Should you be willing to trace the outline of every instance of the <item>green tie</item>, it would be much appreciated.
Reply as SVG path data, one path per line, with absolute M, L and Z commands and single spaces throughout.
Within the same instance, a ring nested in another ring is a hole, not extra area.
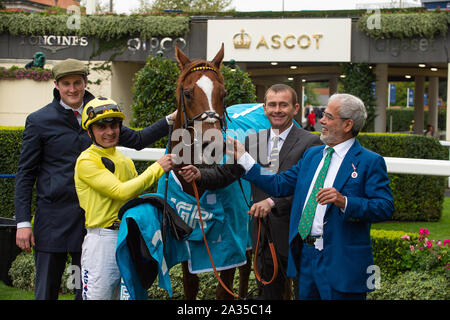
M 303 240 L 309 235 L 314 218 L 316 209 L 318 204 L 316 198 L 320 188 L 322 188 L 325 180 L 331 159 L 334 149 L 329 147 L 322 167 L 318 175 L 306 205 L 303 212 L 298 226 L 298 230 L 300 235 Z

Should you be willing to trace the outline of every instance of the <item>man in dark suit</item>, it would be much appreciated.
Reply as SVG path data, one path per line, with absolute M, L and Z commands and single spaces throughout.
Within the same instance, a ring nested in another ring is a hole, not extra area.
M 298 127 L 293 124 L 293 118 L 300 109 L 295 91 L 289 86 L 282 84 L 276 84 L 269 88 L 266 93 L 264 107 L 265 113 L 271 124 L 271 129 L 261 131 L 254 136 L 250 135 L 246 138 L 246 150 L 258 151 L 252 155 L 258 163 L 269 168 L 275 173 L 281 173 L 295 165 L 309 147 L 322 144 L 318 136 Z M 290 211 L 293 197 L 272 197 L 252 183 L 252 197 L 254 203 L 250 211 L 255 218 L 265 218 L 269 227 L 274 245 L 277 251 L 279 268 L 277 276 L 272 284 L 261 286 L 261 298 L 268 300 L 290 299 L 291 284 L 286 275 L 288 256 L 288 237 Z M 262 227 L 260 239 L 260 252 L 257 253 L 260 272 L 263 279 L 270 280 L 273 273 L 273 263 L 267 238 L 263 233 L 268 231 Z M 252 246 L 255 251 L 258 232 L 258 219 L 254 219 L 252 226 Z M 275 140 L 277 140 L 276 146 L 280 152 L 277 158 L 274 148 Z M 267 148 L 267 152 L 259 152 L 258 147 Z M 262 157 L 258 155 L 268 155 Z
M 16 243 L 21 249 L 29 252 L 34 245 L 36 271 L 35 298 L 57 300 L 68 252 L 72 258 L 72 264 L 75 268 L 74 277 L 80 276 L 80 263 L 81 247 L 85 231 L 84 226 L 84 214 L 79 204 L 74 185 L 74 167 L 77 158 L 92 142 L 87 133 L 81 126 L 82 107 L 95 97 L 86 90 L 88 70 L 83 62 L 73 59 L 68 59 L 56 64 L 52 71 L 55 79 L 54 100 L 49 104 L 27 116 L 15 185 L 15 210 L 17 226 Z M 151 126 L 139 131 L 135 131 L 124 126 L 121 128 L 119 144 L 130 148 L 141 149 L 158 140 L 168 134 L 168 120 L 163 118 Z M 31 203 L 33 187 L 36 183 L 36 208 L 33 231 L 31 227 Z M 75 299 L 81 299 L 81 276 L 80 279 L 75 278 Z
M 238 141 L 234 142 L 237 151 L 235 156 L 246 171 L 244 178 L 260 187 L 264 191 L 274 196 L 294 196 L 290 218 L 289 239 L 288 277 L 299 276 L 299 299 L 365 299 L 366 292 L 373 290 L 373 285 L 369 281 L 373 276 L 373 257 L 370 236 L 370 223 L 391 219 L 394 210 L 392 193 L 390 188 L 385 161 L 381 156 L 362 147 L 355 138 L 363 126 L 367 115 L 363 102 L 357 97 L 346 94 L 337 94 L 330 97 L 327 107 L 321 120 L 322 130 L 321 140 L 327 145 L 309 148 L 298 163 L 290 169 L 280 174 L 274 175 L 266 174 L 265 169 L 253 160 Z
M 269 168 L 275 173 L 283 172 L 296 164 L 303 154 L 310 146 L 322 144 L 318 136 L 300 128 L 293 124 L 293 119 L 300 109 L 295 91 L 289 86 L 282 84 L 275 84 L 267 90 L 264 103 L 264 111 L 271 125 L 270 129 L 264 130 L 246 137 L 246 148 L 257 162 L 264 166 Z M 279 269 L 278 274 L 274 281 L 270 285 L 261 286 L 261 298 L 269 300 L 290 299 L 291 285 L 286 276 L 286 272 L 288 256 L 288 237 L 290 209 L 293 197 L 271 197 L 265 192 L 252 184 L 252 197 L 254 203 L 250 211 L 257 218 L 265 219 L 271 231 L 272 238 L 277 252 Z M 199 186 L 209 189 L 214 189 L 225 186 L 236 179 L 233 169 L 236 169 L 238 173 L 241 168 L 235 168 L 231 166 L 225 166 L 220 169 L 200 169 Z M 268 230 L 262 229 L 258 254 L 258 267 L 261 277 L 267 281 L 271 279 L 274 267 L 267 237 L 263 234 Z M 255 251 L 258 232 L 258 219 L 254 219 L 252 226 L 252 246 Z

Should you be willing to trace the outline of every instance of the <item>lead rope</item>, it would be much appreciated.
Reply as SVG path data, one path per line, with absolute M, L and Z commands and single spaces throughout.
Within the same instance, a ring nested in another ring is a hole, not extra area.
M 211 263 L 214 271 L 214 273 L 217 279 L 221 285 L 229 294 L 238 299 L 242 299 L 240 297 L 227 287 L 221 278 L 217 271 L 214 263 L 212 257 L 206 238 L 203 226 L 202 213 L 201 215 L 200 207 L 198 191 L 196 184 L 194 179 L 194 181 L 192 181 L 192 185 L 194 192 L 197 204 L 200 222 L 200 224 L 205 245 Z
M 262 218 L 258 218 L 258 230 L 257 239 L 253 263 L 254 267 L 254 273 L 256 278 L 261 284 L 265 285 L 269 285 L 274 281 L 277 276 L 278 272 L 278 261 L 275 247 L 272 239 L 271 232 L 269 228 L 269 224 L 265 224 L 266 232 L 268 239 L 268 243 L 272 258 L 274 269 L 272 277 L 270 281 L 263 280 L 259 273 L 257 261 L 261 230 Z M 245 196 L 245 194 L 240 178 L 238 182 L 245 201 L 250 210 L 250 206 Z
M 277 277 L 278 271 L 278 261 L 277 259 L 276 252 L 273 241 L 269 235 L 268 237 L 268 243 L 272 258 L 273 264 L 273 273 L 272 277 L 270 281 L 263 280 L 260 275 L 258 269 L 257 261 L 259 244 L 260 240 L 261 226 L 261 222 L 262 218 L 259 218 L 258 225 L 258 232 L 254 258 L 254 273 L 257 280 L 264 285 L 268 285 L 272 283 L 275 279 Z M 266 228 L 267 230 L 266 234 L 270 234 L 270 230 L 268 230 L 268 224 L 266 224 Z
M 195 181 L 192 181 L 192 185 L 197 204 L 201 229 L 206 249 L 215 275 L 217 279 L 221 285 L 229 294 L 238 299 L 243 299 L 238 295 L 228 288 L 221 278 L 215 266 L 206 238 L 205 232 L 204 232 L 202 216 L 200 207 L 198 190 Z M 258 235 L 255 253 L 254 264 L 254 272 L 256 277 L 258 281 L 264 285 L 269 285 L 274 281 L 277 276 L 278 272 L 278 263 L 276 255 L 276 251 L 271 237 L 269 237 L 269 246 L 271 253 L 274 266 L 274 272 L 271 281 L 266 281 L 262 279 L 257 270 L 257 255 L 259 244 L 260 235 L 261 227 L 261 218 L 259 218 Z

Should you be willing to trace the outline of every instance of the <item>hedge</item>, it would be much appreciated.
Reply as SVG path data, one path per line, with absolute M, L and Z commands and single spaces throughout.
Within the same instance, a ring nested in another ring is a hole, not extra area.
M 439 221 L 441 216 L 447 179 L 446 177 L 436 176 L 404 174 L 389 174 L 391 188 L 393 193 L 395 210 L 393 220 L 402 221 Z M 401 157 L 406 158 L 429 159 L 448 160 L 448 148 L 443 146 L 435 139 L 417 135 L 397 134 L 384 134 L 370 133 L 366 134 L 362 133 L 357 138 L 363 146 L 386 157 Z
M 409 250 L 409 243 L 403 239 L 401 237 L 407 234 L 413 239 L 417 239 L 418 235 L 404 232 L 402 231 L 392 231 L 371 229 L 371 235 L 374 258 L 374 264 L 379 267 L 383 276 L 391 277 L 408 270 L 408 266 L 403 257 Z
M 63 14 L 35 13 L 14 13 L 0 12 L 0 33 L 8 33 L 14 35 L 30 35 L 42 34 L 65 35 L 79 35 L 96 38 L 107 41 L 111 41 L 136 37 L 143 39 L 149 39 L 152 37 L 161 37 L 166 36 L 173 37 L 182 36 L 189 33 L 190 28 L 189 24 L 190 18 L 186 16 L 174 15 L 165 15 L 161 16 L 147 15 L 80 15 L 80 28 L 67 28 L 67 22 L 73 15 Z
M 373 291 L 366 296 L 368 300 L 450 300 L 450 282 L 448 276 L 444 275 L 433 275 L 429 273 L 421 271 L 410 271 L 404 273 L 393 279 L 389 278 L 381 278 L 380 289 Z
M 410 108 L 403 108 L 399 109 L 389 108 L 386 109 L 386 131 L 389 132 L 390 128 L 390 119 L 392 115 L 392 132 L 409 132 L 409 128 L 412 120 L 414 120 L 414 108 L 412 107 Z M 446 128 L 446 109 L 438 109 L 438 128 L 434 128 L 442 130 Z M 428 110 L 424 110 L 424 129 L 428 123 Z
M 13 128 L 9 129 L 2 127 L 4 128 L 0 128 L 0 174 L 15 174 L 17 170 L 17 165 L 20 154 L 20 150 L 22 142 L 22 136 L 23 128 Z M 11 178 L 0 178 L 0 197 L 1 201 L 0 210 L 0 216 L 11 218 L 14 214 L 14 185 L 15 179 Z
M 398 174 L 389 174 L 393 193 L 395 210 L 393 219 L 400 221 L 438 221 L 441 215 L 447 178 L 445 177 Z M 448 151 L 446 147 L 441 146 L 436 139 L 413 135 L 395 134 L 361 133 L 358 138 L 362 145 L 386 157 L 398 157 L 448 160 Z M 17 170 L 17 164 L 20 152 L 22 137 L 22 128 L 12 130 L 0 127 L 0 174 L 15 174 Z M 0 216 L 7 217 L 14 217 L 14 179 L 0 179 L 0 195 L 2 202 L 0 209 Z M 150 162 L 135 162 L 138 172 L 142 171 Z
M 371 237 L 374 256 L 374 264 L 381 269 L 381 288 L 369 294 L 367 298 L 373 300 L 396 299 L 448 299 L 449 293 L 448 272 L 432 273 L 428 271 L 421 271 L 413 270 L 407 263 L 405 258 L 409 251 L 409 242 L 401 238 L 407 233 L 399 231 L 371 230 Z M 13 282 L 13 286 L 21 289 L 32 290 L 34 286 L 35 273 L 33 255 L 29 253 L 21 253 L 13 263 L 9 273 Z M 217 284 L 215 275 L 211 272 L 199 274 L 200 282 L 198 300 L 214 300 Z M 177 265 L 170 269 L 170 275 L 173 292 L 172 299 L 184 299 L 181 265 Z M 148 292 L 150 299 L 170 299 L 166 291 L 156 286 L 156 280 Z M 255 296 L 257 285 L 253 271 L 250 275 L 248 292 Z M 239 275 L 237 271 L 234 280 L 233 288 L 236 293 L 239 285 Z M 66 272 L 62 281 L 61 292 L 69 292 L 64 284 L 68 281 Z M 413 239 L 417 239 L 418 234 L 407 234 Z

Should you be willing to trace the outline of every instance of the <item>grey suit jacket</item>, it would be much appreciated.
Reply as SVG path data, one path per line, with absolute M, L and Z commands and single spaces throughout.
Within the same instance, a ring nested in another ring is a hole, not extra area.
M 303 154 L 309 147 L 322 144 L 320 137 L 294 125 L 285 140 L 279 154 L 279 164 L 278 173 L 284 172 L 292 167 L 299 161 Z M 293 196 L 279 198 L 271 197 L 275 204 L 275 206 L 269 214 L 268 218 L 274 244 L 280 256 L 287 258 L 288 254 L 288 243 L 289 221 Z M 270 129 L 264 130 L 247 137 L 245 143 L 246 148 L 255 160 L 263 166 L 268 166 L 267 160 L 267 144 L 270 133 Z M 270 197 L 264 191 L 252 184 L 252 194 L 253 202 L 255 203 Z M 253 224 L 252 237 L 252 242 L 256 244 L 257 232 L 257 224 Z M 262 147 L 266 150 L 261 150 Z

